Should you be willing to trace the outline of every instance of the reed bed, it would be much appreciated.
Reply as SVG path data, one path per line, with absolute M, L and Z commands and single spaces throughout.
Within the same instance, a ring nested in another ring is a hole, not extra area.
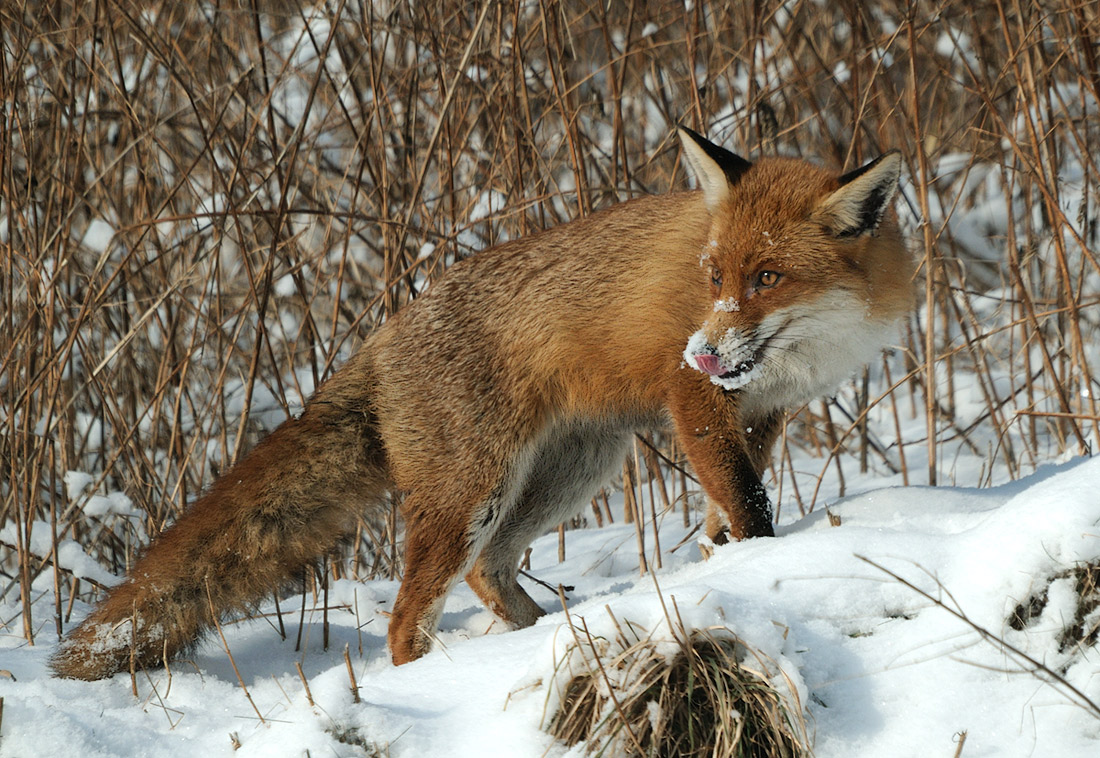
M 887 476 L 908 484 L 988 485 L 1021 476 L 1046 461 L 1091 451 L 1100 436 L 1096 378 L 1100 285 L 1097 255 L 1100 9 L 1076 0 L 789 2 L 393 2 L 275 0 L 243 4 L 60 0 L 0 5 L 0 301 L 0 592 L 22 596 L 21 633 L 33 641 L 32 600 L 53 586 L 56 632 L 63 630 L 75 598 L 91 599 L 106 575 L 124 571 L 137 551 L 261 435 L 301 408 L 312 389 L 353 352 L 363 335 L 416 297 L 453 263 L 487 246 L 579 217 L 619 200 L 686 187 L 673 131 L 682 122 L 747 156 L 775 153 L 805 156 L 843 170 L 897 147 L 908 165 L 898 210 L 920 263 L 917 304 L 894 350 L 838 396 L 800 409 L 781 440 L 770 480 L 783 513 L 809 512 L 862 476 Z M 646 525 L 673 508 L 693 521 L 699 493 L 673 441 L 660 436 L 638 440 L 617 488 L 571 526 L 625 517 L 637 522 L 645 566 L 661 560 Z M 396 504 L 387 517 L 365 519 L 350 546 L 326 564 L 325 576 L 394 577 L 400 574 L 402 532 Z M 984 461 L 977 473 L 955 466 L 963 455 Z

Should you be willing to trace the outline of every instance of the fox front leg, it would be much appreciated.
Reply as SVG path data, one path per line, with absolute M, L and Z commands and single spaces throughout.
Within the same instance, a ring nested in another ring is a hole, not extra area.
M 671 398 L 670 409 L 682 445 L 708 499 L 707 536 L 718 545 L 730 540 L 774 535 L 772 506 L 759 476 L 768 459 L 758 451 L 774 442 L 779 420 L 768 418 L 764 427 L 747 432 L 741 421 L 735 399 L 703 377 L 686 376 Z
M 771 536 L 774 517 L 768 497 L 762 483 L 764 474 L 772 461 L 772 450 L 783 426 L 785 414 L 778 410 L 756 419 L 743 419 L 739 427 L 743 434 L 741 448 L 751 465 L 752 473 L 743 472 L 739 479 L 747 482 L 752 494 L 743 494 L 745 498 L 754 498 L 756 513 L 766 513 L 768 524 L 766 535 L 744 535 L 738 539 L 748 536 Z M 720 505 L 709 499 L 706 522 L 706 535 L 715 544 L 724 544 L 729 541 L 730 527 L 727 514 Z M 739 460 L 737 466 L 744 466 L 743 462 Z
M 699 463 L 692 463 L 707 495 L 706 535 L 716 545 L 726 544 L 730 539 L 739 540 L 755 537 L 774 537 L 773 510 L 765 488 L 744 451 L 728 450 L 723 456 L 726 460 L 719 463 L 720 477 L 725 481 L 728 492 L 715 498 L 710 492 L 722 489 L 721 484 L 707 484 L 713 478 L 702 472 Z M 685 449 L 690 449 L 693 445 L 685 444 Z M 692 460 L 690 451 L 688 457 Z

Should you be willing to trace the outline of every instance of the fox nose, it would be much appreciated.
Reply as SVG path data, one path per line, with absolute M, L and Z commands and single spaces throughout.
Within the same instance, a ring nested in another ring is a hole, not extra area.
M 693 356 L 696 365 L 699 370 L 709 375 L 718 376 L 724 373 L 724 369 L 718 356 L 710 353 L 698 354 Z

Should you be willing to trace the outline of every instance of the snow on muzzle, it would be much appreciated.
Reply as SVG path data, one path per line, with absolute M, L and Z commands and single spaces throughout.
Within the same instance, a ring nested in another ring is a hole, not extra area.
M 738 389 L 757 377 L 758 361 L 762 356 L 763 344 L 756 350 L 754 345 L 729 332 L 723 340 L 723 347 L 733 347 L 728 352 L 733 355 L 724 355 L 708 342 L 702 330 L 692 335 L 684 352 L 684 358 L 687 364 L 710 377 L 712 382 L 726 389 Z

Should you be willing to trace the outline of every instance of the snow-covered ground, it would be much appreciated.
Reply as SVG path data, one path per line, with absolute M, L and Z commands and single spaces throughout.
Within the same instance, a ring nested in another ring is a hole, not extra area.
M 687 533 L 676 514 L 661 524 L 662 570 L 640 577 L 635 530 L 622 524 L 568 533 L 566 562 L 558 563 L 556 535 L 539 539 L 532 554 L 532 574 L 552 585 L 572 585 L 569 611 L 596 635 L 613 632 L 611 615 L 668 637 L 659 591 L 690 627 L 725 626 L 777 663 L 804 705 L 818 757 L 952 755 L 964 730 L 963 756 L 1094 756 L 1100 748 L 1100 657 L 1095 647 L 1062 646 L 1060 635 L 1078 614 L 1071 567 L 1100 559 L 1100 460 L 1076 460 L 1048 466 L 1012 484 L 979 490 L 960 487 L 879 487 L 842 499 L 813 513 L 782 527 L 777 538 L 724 546 L 703 562 L 692 538 L 674 549 Z M 554 671 L 572 638 L 554 593 L 529 583 L 529 589 L 550 613 L 531 629 L 503 631 L 464 584 L 450 596 L 436 651 L 411 665 L 392 667 L 385 647 L 386 615 L 396 593 L 397 583 L 340 581 L 329 591 L 331 642 L 323 652 L 320 610 L 307 610 L 302 652 L 295 652 L 300 600 L 282 604 L 288 640 L 281 640 L 272 623 L 256 620 L 226 626 L 227 642 L 249 693 L 247 697 L 216 634 L 188 661 L 138 675 L 136 698 L 128 674 L 93 683 L 51 679 L 45 663 L 53 647 L 50 582 L 45 577 L 38 603 L 38 643 L 29 647 L 9 622 L 0 644 L 0 696 L 4 697 L 1 756 L 234 755 L 270 756 L 367 755 L 364 744 L 393 756 L 506 756 L 581 755 L 560 745 L 539 728 L 552 715 Z M 1045 597 L 1040 613 L 1017 630 L 1010 624 L 1015 608 Z M 343 653 L 347 646 L 362 702 L 354 703 Z M 311 706 L 294 663 L 300 663 L 313 698 Z M 19 610 L 11 603 L 0 608 L 5 621 Z M 1039 662 L 1065 680 L 1032 669 Z M 1100 624 L 1100 613 L 1092 611 L 1085 626 Z

